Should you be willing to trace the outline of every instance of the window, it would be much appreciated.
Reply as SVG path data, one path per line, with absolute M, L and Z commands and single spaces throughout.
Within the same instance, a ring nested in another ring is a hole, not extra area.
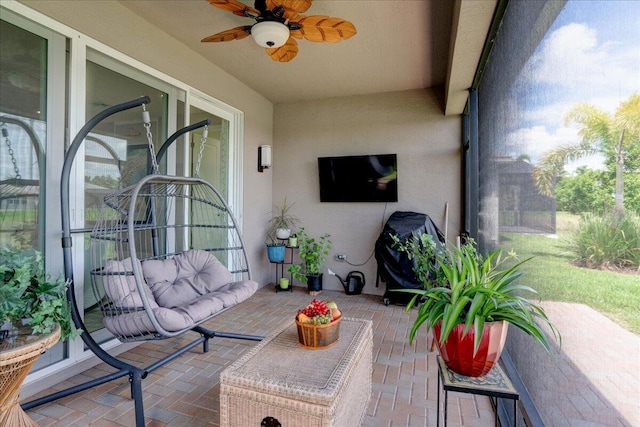
M 572 240 L 585 225 L 580 215 L 604 216 L 616 211 L 616 159 L 620 153 L 626 160 L 621 170 L 625 185 L 624 200 L 625 218 L 637 218 L 640 136 L 637 120 L 628 120 L 624 126 L 615 119 L 625 107 L 640 115 L 640 26 L 640 3 L 620 1 L 600 1 L 536 2 L 511 0 L 508 4 L 496 41 L 479 85 L 479 122 L 478 241 L 485 251 L 498 246 L 515 250 L 521 256 L 536 256 L 524 266 L 528 272 L 523 281 L 538 290 L 543 306 L 563 336 L 563 345 L 552 357 L 514 328 L 509 333 L 507 348 L 545 424 L 550 425 L 572 425 L 579 422 L 635 424 L 639 422 L 637 406 L 623 404 L 630 399 L 636 402 L 640 396 L 625 376 L 640 372 L 636 357 L 635 368 L 616 372 L 615 368 L 629 366 L 628 344 L 620 342 L 620 348 L 602 349 L 612 336 L 637 338 L 640 328 L 637 308 L 640 303 L 640 288 L 637 274 L 625 274 L 624 268 L 592 269 L 575 262 Z M 640 222 L 635 219 L 628 234 L 640 235 Z M 618 143 L 625 147 L 622 152 L 615 151 Z

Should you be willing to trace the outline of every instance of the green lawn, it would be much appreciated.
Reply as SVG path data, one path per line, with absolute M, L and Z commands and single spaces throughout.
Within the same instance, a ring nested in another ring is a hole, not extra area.
M 564 241 L 571 227 L 577 224 L 573 218 L 560 216 L 558 222 L 558 239 L 540 235 L 505 233 L 501 235 L 501 245 L 506 249 L 514 249 L 520 258 L 535 257 L 522 267 L 528 273 L 521 278 L 522 282 L 537 290 L 542 300 L 570 302 L 585 304 L 604 314 L 632 332 L 640 334 L 640 275 L 629 275 L 609 271 L 591 270 L 571 265 L 572 256 L 567 250 Z

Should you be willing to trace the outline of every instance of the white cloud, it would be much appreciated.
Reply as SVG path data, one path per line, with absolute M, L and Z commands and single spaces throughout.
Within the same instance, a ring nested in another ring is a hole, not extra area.
M 604 156 L 600 154 L 596 154 L 591 156 L 586 157 L 567 163 L 564 168 L 569 174 L 573 174 L 580 166 L 586 166 L 590 169 L 597 170 L 605 170 L 604 161 Z
M 530 76 L 534 81 L 552 83 L 562 82 L 570 85 L 574 85 L 585 79 L 587 72 L 594 61 L 601 62 L 603 53 L 596 50 L 597 42 L 596 31 L 583 24 L 571 23 L 556 30 L 544 41 L 538 53 L 532 57 L 530 64 L 532 68 Z M 576 75 L 576 71 L 581 75 Z
M 565 120 L 568 114 L 576 105 L 577 101 L 566 99 L 557 99 L 553 102 L 542 105 L 533 105 L 533 103 L 528 103 L 527 107 L 524 112 L 523 120 L 528 123 L 536 123 L 550 128 L 565 127 Z M 593 96 L 586 100 L 579 102 L 586 102 L 611 115 L 615 113 L 621 102 L 629 98 L 611 95 L 604 96 Z
M 534 165 L 538 163 L 541 157 L 552 149 L 565 145 L 569 145 L 576 144 L 580 139 L 577 128 L 573 127 L 560 127 L 553 131 L 549 131 L 545 126 L 535 126 L 528 128 L 521 128 L 507 135 L 506 140 L 506 146 L 510 152 L 504 154 L 514 158 L 524 154 L 528 155 Z M 569 173 L 573 173 L 579 166 L 586 166 L 592 169 L 604 169 L 603 163 L 604 159 L 602 155 L 598 154 L 570 162 L 565 165 L 565 170 Z
M 548 35 L 537 52 L 530 59 L 524 75 L 533 82 L 549 84 L 557 87 L 570 88 L 577 91 L 576 96 L 603 96 L 611 93 L 624 97 L 640 89 L 640 56 L 637 48 L 612 41 L 600 42 L 596 30 L 583 23 L 570 23 L 559 28 Z
M 517 153 L 515 148 L 508 154 L 514 157 L 524 154 L 528 155 L 531 159 L 532 163 L 536 164 L 539 161 L 540 157 L 552 149 L 562 145 L 572 144 L 580 140 L 579 139 L 576 129 L 563 127 L 558 129 L 554 132 L 550 132 L 545 126 L 535 126 L 528 128 L 521 128 L 514 131 L 506 136 L 506 147 L 517 147 Z
M 557 147 L 579 143 L 578 129 L 575 124 L 564 125 L 566 116 L 579 102 L 586 102 L 612 115 L 623 100 L 627 100 L 631 93 L 640 91 L 640 46 L 635 42 L 631 43 L 614 40 L 599 40 L 598 31 L 586 24 L 573 22 L 560 27 L 547 35 L 521 75 L 522 82 L 515 87 L 525 88 L 516 95 L 521 113 L 519 120 L 525 127 L 515 130 L 506 136 L 504 155 L 516 157 L 523 154 L 529 155 L 535 165 L 544 154 Z M 596 155 L 569 163 L 564 167 L 570 173 L 583 165 L 593 169 L 603 169 L 603 156 Z

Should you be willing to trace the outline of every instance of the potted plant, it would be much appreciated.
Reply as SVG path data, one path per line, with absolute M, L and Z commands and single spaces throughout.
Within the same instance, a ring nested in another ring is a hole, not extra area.
M 515 253 L 511 252 L 503 259 L 501 248 L 484 257 L 476 250 L 475 242 L 471 239 L 460 245 L 439 250 L 430 235 L 425 233 L 405 242 L 394 239 L 400 251 L 404 251 L 414 262 L 416 274 L 422 285 L 423 289 L 402 289 L 397 291 L 415 294 L 407 306 L 408 311 L 417 301 L 419 305 L 417 317 L 410 332 L 409 339 L 411 344 L 423 323 L 428 330 L 433 329 L 435 337 L 441 356 L 449 368 L 464 375 L 479 376 L 486 374 L 498 360 L 505 342 L 508 324 L 515 326 L 534 338 L 538 342 L 551 352 L 549 339 L 538 321 L 549 326 L 550 331 L 559 341 L 560 335 L 547 316 L 542 307 L 524 297 L 523 293 L 537 293 L 532 288 L 515 283 L 523 273 L 521 266 L 531 258 L 518 261 Z
M 57 323 L 61 327 L 61 340 L 79 335 L 72 321 L 70 304 L 66 297 L 67 283 L 61 276 L 54 280 L 44 270 L 43 256 L 37 251 L 22 251 L 3 247 L 0 251 L 0 277 L 2 281 L 0 285 L 0 326 L 7 330 L 24 325 L 30 326 L 34 334 L 49 334 Z
M 271 240 L 266 243 L 267 249 L 267 253 L 269 261 L 273 263 L 282 263 L 284 260 L 286 252 L 286 245 L 283 241 Z
M 307 283 L 308 289 L 310 293 L 316 293 L 322 290 L 322 269 L 325 262 L 332 247 L 329 233 L 316 238 L 308 235 L 303 227 L 297 232 L 298 244 L 298 254 L 300 259 L 300 263 L 291 265 L 288 269 L 293 278 L 303 283 Z
M 289 204 L 286 197 L 281 205 L 274 205 L 274 211 L 275 215 L 269 220 L 267 235 L 273 240 L 277 239 L 284 240 L 288 239 L 292 231 L 298 223 L 298 218 L 291 214 L 291 210 L 294 204 L 293 203 Z
M 282 205 L 274 205 L 274 209 L 275 215 L 268 221 L 267 239 L 266 244 L 268 257 L 270 262 L 277 263 L 283 262 L 285 257 L 287 240 L 290 236 L 292 230 L 296 225 L 299 220 L 290 213 L 293 205 L 288 203 L 286 197 L 285 198 Z

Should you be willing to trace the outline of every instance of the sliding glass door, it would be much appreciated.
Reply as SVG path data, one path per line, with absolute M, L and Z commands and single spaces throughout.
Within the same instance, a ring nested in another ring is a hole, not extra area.
M 46 207 L 51 205 L 58 193 L 54 177 L 60 170 L 61 150 L 54 147 L 55 141 L 61 144 L 64 139 L 64 126 L 66 99 L 64 90 L 66 53 L 66 40 L 63 36 L 24 19 L 12 13 L 3 11 L 0 27 L 0 130 L 0 248 L 29 253 L 37 250 L 44 255 L 47 271 L 59 271 L 60 261 L 50 239 L 59 218 L 59 211 L 48 212 Z M 36 369 L 43 365 L 59 361 L 67 357 L 67 343 L 59 343 L 39 359 Z
M 104 195 L 134 184 L 151 171 L 150 146 L 157 151 L 167 136 L 169 129 L 168 107 L 170 103 L 176 104 L 176 90 L 167 84 L 137 71 L 94 50 L 88 48 L 86 66 L 86 119 L 91 118 L 106 108 L 145 95 L 152 99 L 145 107 L 152 120 L 149 135 L 142 120 L 142 108 L 128 110 L 105 119 L 91 132 L 84 145 L 83 180 L 74 184 L 79 188 L 83 187 L 82 195 L 84 215 L 79 217 L 75 228 L 92 229 L 98 217 Z M 85 326 L 98 342 L 110 339 L 111 335 L 103 329 L 102 316 L 92 289 L 88 269 L 84 268 L 83 294 Z M 85 265 L 89 265 L 89 243 L 85 244 L 84 259 Z M 166 158 L 161 170 L 166 171 Z
M 3 2 L 0 7 L 0 247 L 11 247 L 17 250 L 37 250 L 45 254 L 46 270 L 57 277 L 63 270 L 63 252 L 60 244 L 61 228 L 61 203 L 69 203 L 75 290 L 80 312 L 84 317 L 88 333 L 109 350 L 119 345 L 103 327 L 101 314 L 90 284 L 87 236 L 97 219 L 104 195 L 133 184 L 149 172 L 149 136 L 143 124 L 141 107 L 113 115 L 96 126 L 76 153 L 72 170 L 69 200 L 60 201 L 60 180 L 66 151 L 75 134 L 87 121 L 105 108 L 143 96 L 149 96 L 152 100 L 146 106 L 151 118 L 150 136 L 156 153 L 175 130 L 207 118 L 211 120 L 202 151 L 200 176 L 216 185 L 228 200 L 237 219 L 242 219 L 242 160 L 243 116 L 241 112 L 166 75 L 31 10 L 17 2 Z M 79 337 L 71 342 L 60 343 L 40 357 L 36 369 L 24 384 L 38 381 L 66 369 L 70 372 L 79 368 L 76 363 L 91 356 Z M 192 176 L 199 156 L 202 129 L 176 139 L 159 163 L 160 173 Z M 189 245 L 187 236 L 179 245 Z M 182 219 L 189 221 L 186 209 Z

